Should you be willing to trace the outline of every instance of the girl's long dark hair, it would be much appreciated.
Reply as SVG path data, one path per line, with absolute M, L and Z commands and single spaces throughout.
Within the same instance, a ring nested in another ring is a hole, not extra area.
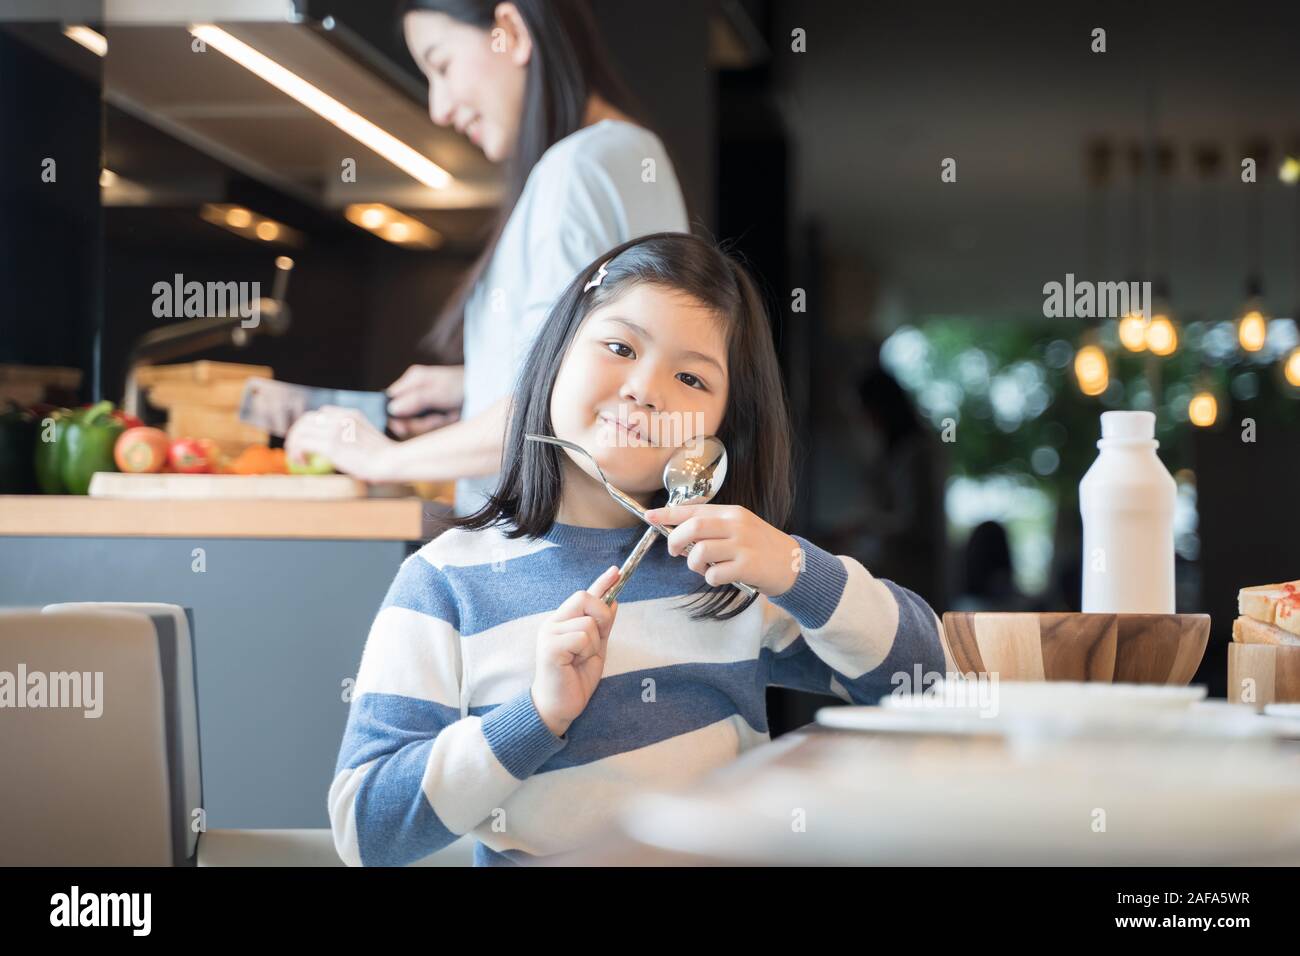
M 713 503 L 741 505 L 779 529 L 788 521 L 793 500 L 791 434 L 783 385 L 762 297 L 744 266 L 709 241 L 684 233 L 657 233 L 625 242 L 592 262 L 570 282 L 540 330 L 523 367 L 513 399 L 498 487 L 479 511 L 453 522 L 454 526 L 475 530 L 503 524 L 507 537 L 540 537 L 553 525 L 560 501 L 563 450 L 548 444 L 525 441 L 525 433 L 554 434 L 550 413 L 553 388 L 561 365 L 586 315 L 639 284 L 647 283 L 690 296 L 717 316 L 725 328 L 729 383 L 726 409 L 717 434 L 728 450 L 729 473 Z M 696 593 L 694 618 L 726 619 L 744 611 L 752 601 L 730 586 L 710 587 L 704 582 Z M 583 289 L 604 263 L 608 272 L 599 285 L 584 293 Z M 666 502 L 665 492 L 655 500 L 656 507 Z
M 501 233 L 520 196 L 530 172 L 547 149 L 583 126 L 589 96 L 596 93 L 617 109 L 641 123 L 641 111 L 608 60 L 587 0 L 513 0 L 534 44 L 528 67 L 520 126 L 513 153 L 507 163 L 504 195 L 485 247 L 439 315 L 422 345 L 446 362 L 462 354 L 464 306 L 491 258 Z M 500 0 L 400 0 L 398 7 L 399 22 L 408 12 L 438 12 L 488 32 L 495 25 L 494 12 Z

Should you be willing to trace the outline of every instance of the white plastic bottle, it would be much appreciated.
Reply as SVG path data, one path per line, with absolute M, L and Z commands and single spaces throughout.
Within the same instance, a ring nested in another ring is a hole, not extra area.
M 1083 527 L 1083 566 L 1082 611 L 1086 613 L 1175 613 L 1174 541 L 1173 525 L 1177 491 L 1175 482 L 1155 452 L 1159 443 L 1154 439 L 1155 415 L 1148 411 L 1112 411 L 1101 414 L 1102 438 L 1097 443 L 1100 453 L 1080 483 L 1080 505 Z

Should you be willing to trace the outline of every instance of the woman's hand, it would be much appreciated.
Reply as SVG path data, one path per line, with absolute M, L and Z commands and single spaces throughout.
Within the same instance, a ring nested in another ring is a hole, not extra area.
M 317 410 L 308 412 L 294 422 L 285 439 L 286 457 L 301 464 L 309 453 L 321 454 L 339 471 L 368 482 L 393 481 L 386 465 L 388 455 L 396 443 L 379 432 L 359 410 L 334 406 L 325 406 Z
M 647 511 L 647 520 L 675 527 L 667 538 L 668 552 L 674 556 L 682 555 L 689 544 L 688 566 L 702 575 L 711 587 L 743 581 L 771 598 L 784 593 L 792 587 L 802 566 L 802 551 L 797 541 L 791 536 L 773 527 L 745 508 L 732 505 L 697 504 L 664 507 Z
M 401 439 L 424 433 L 451 423 L 459 419 L 464 397 L 464 366 L 438 366 L 412 365 L 385 391 L 388 396 L 389 429 Z M 416 418 L 394 417 L 406 416 L 425 411 L 429 413 Z
M 585 591 L 574 592 L 542 625 L 537 639 L 535 672 L 531 689 L 534 705 L 543 721 L 556 736 L 563 736 L 571 723 L 585 708 L 602 676 L 608 639 L 618 606 L 617 601 L 607 607 L 601 598 L 617 578 L 618 566 L 611 566 Z

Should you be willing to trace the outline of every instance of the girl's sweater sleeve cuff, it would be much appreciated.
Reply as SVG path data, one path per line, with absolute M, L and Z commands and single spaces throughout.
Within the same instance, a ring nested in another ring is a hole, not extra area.
M 566 745 L 567 740 L 554 734 L 541 719 L 532 700 L 530 688 L 515 697 L 499 705 L 482 717 L 481 726 L 482 732 L 495 756 L 512 775 L 521 780 L 528 778 L 548 759 Z
M 774 604 L 788 612 L 806 628 L 815 629 L 824 626 L 834 612 L 842 597 L 848 577 L 845 567 L 838 558 L 816 545 L 797 535 L 792 535 L 802 549 L 803 566 L 791 588 L 784 593 L 770 599 Z

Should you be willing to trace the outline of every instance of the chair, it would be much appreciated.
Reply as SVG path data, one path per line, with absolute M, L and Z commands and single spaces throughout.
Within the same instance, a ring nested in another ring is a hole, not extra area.
M 171 865 L 175 859 L 166 741 L 165 696 L 155 621 L 145 615 L 123 611 L 44 613 L 28 610 L 0 610 L 0 682 L 8 682 L 9 692 L 0 691 L 0 865 L 104 866 L 113 865 Z M 36 697 L 37 675 L 50 684 L 44 702 Z
M 0 611 L 0 672 L 90 672 L 103 672 L 105 707 L 101 717 L 87 719 L 81 710 L 0 709 L 0 766 L 11 772 L 0 773 L 0 865 L 342 866 L 329 830 L 212 830 L 201 833 L 191 825 L 193 811 L 203 805 L 193 620 L 189 610 L 170 604 L 106 603 L 51 604 L 41 611 Z M 467 837 L 415 865 L 420 866 L 471 865 L 473 838 Z
M 200 828 L 193 826 L 195 812 L 203 807 L 197 687 L 192 615 L 189 609 L 161 603 L 85 602 L 48 605 L 42 611 L 48 614 L 114 612 L 128 612 L 146 615 L 152 621 L 156 634 L 164 697 L 166 749 L 168 767 L 174 866 L 195 865 Z

